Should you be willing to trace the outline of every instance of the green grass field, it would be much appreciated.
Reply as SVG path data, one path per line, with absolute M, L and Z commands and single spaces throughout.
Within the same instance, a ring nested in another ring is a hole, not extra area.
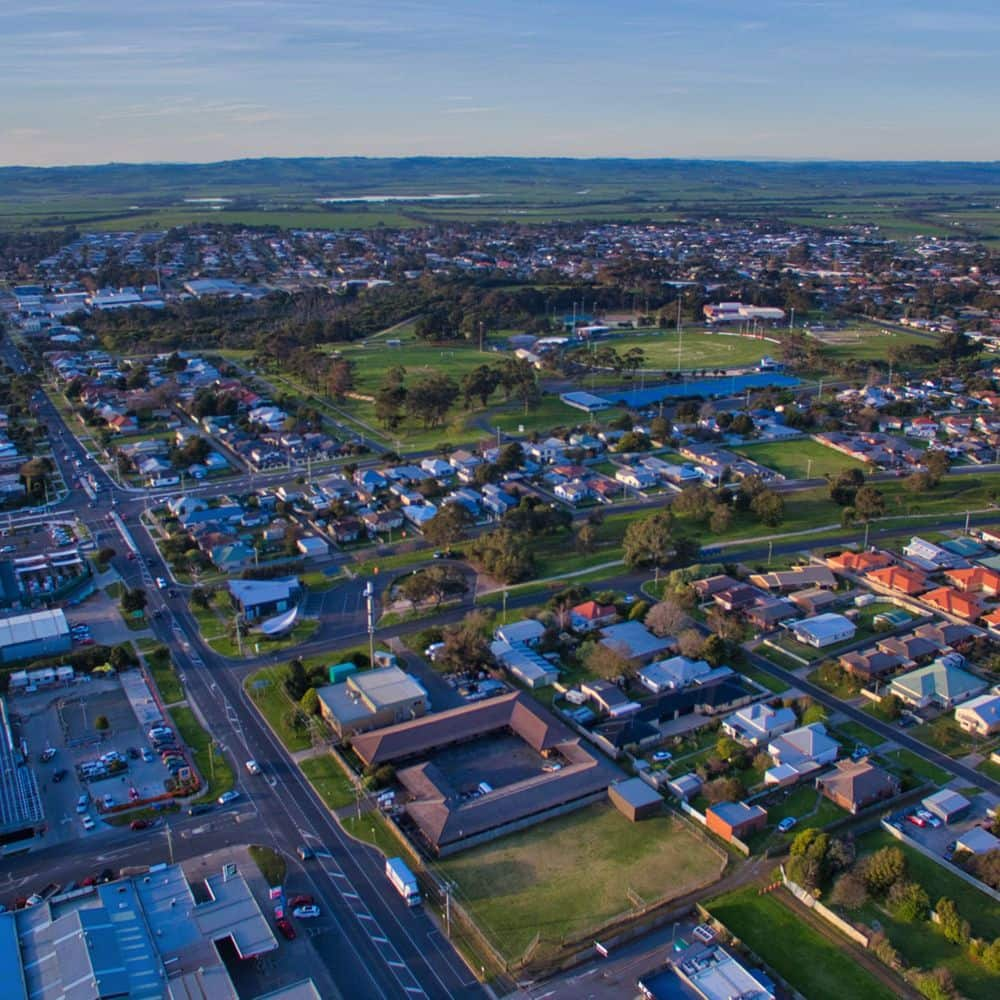
M 786 441 L 744 445 L 733 450 L 783 475 L 789 479 L 817 478 L 852 468 L 865 469 L 863 463 L 808 438 L 801 438 Z
M 811 1000 L 843 1000 L 847 997 L 869 1000 L 892 1000 L 894 994 L 860 966 L 833 941 L 826 938 L 801 921 L 791 909 L 783 904 L 780 892 L 760 896 L 754 885 L 709 901 L 705 906 L 713 915 L 798 991 Z
M 887 328 L 883 325 L 862 323 L 843 330 L 812 331 L 809 336 L 823 345 L 828 355 L 840 361 L 853 360 L 873 361 L 886 359 L 890 347 L 904 347 L 912 345 L 932 345 L 935 339 L 919 333 Z
M 458 885 L 456 896 L 505 956 L 516 962 L 538 932 L 542 951 L 633 908 L 632 893 L 646 901 L 678 896 L 717 879 L 727 862 L 722 852 L 708 846 L 676 818 L 665 815 L 632 824 L 610 805 L 601 803 L 441 861 L 438 868 Z
M 323 756 L 311 757 L 300 762 L 300 768 L 331 811 L 352 804 L 356 801 L 355 789 L 343 769 L 331 755 L 325 753 Z
M 951 775 L 946 771 L 909 750 L 904 748 L 900 748 L 882 754 L 889 767 L 900 772 L 910 771 L 916 776 L 927 780 L 937 786 L 943 785 L 951 779 Z
M 621 354 L 635 346 L 645 351 L 647 371 L 662 370 L 666 371 L 744 367 L 758 364 L 764 355 L 774 355 L 780 351 L 780 345 L 764 340 L 725 333 L 696 330 L 682 331 L 680 335 L 676 330 L 668 329 L 611 339 L 606 342 Z M 767 334 L 780 339 L 780 331 Z
M 244 686 L 258 710 L 262 714 L 288 750 L 292 752 L 309 748 L 312 742 L 308 731 L 294 727 L 289 724 L 289 716 L 294 707 L 284 688 L 284 681 L 288 671 L 287 665 L 260 669 L 245 679 Z
M 172 662 L 169 651 L 166 646 L 158 645 L 145 653 L 146 663 L 163 701 L 167 705 L 181 701 L 184 697 L 184 691 Z
M 913 735 L 930 746 L 952 757 L 960 757 L 973 752 L 988 753 L 1000 745 L 1000 737 L 985 739 L 966 732 L 959 727 L 953 715 L 946 714 L 913 730 Z

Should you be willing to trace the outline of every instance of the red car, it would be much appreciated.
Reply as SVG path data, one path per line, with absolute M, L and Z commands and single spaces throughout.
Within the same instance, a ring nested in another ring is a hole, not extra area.
M 151 821 L 147 819 L 135 819 L 130 824 L 130 829 L 134 831 L 138 831 L 147 829 L 152 825 Z
M 288 902 L 288 907 L 293 910 L 296 908 L 301 906 L 314 905 L 315 901 L 313 896 L 308 894 L 299 894 L 290 898 Z
M 906 817 L 907 820 L 914 825 L 922 828 L 928 825 L 927 821 L 922 817 L 915 814 L 911 814 Z
M 276 918 L 276 924 L 279 930 L 287 940 L 293 940 L 296 936 L 296 932 L 290 920 L 285 917 Z

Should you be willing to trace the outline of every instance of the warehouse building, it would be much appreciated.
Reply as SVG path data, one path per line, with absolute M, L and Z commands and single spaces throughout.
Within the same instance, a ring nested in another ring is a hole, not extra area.
M 5 700 L 0 697 L 0 854 L 23 850 L 30 846 L 31 840 L 43 829 L 44 815 L 36 776 L 29 763 L 22 754 L 13 738 L 8 719 Z
M 72 646 L 68 622 L 62 609 L 52 609 L 0 619 L 0 663 L 10 663 L 26 659 L 34 659 L 57 655 L 68 651 Z
M 922 806 L 948 824 L 954 822 L 966 815 L 971 808 L 972 804 L 969 799 L 957 792 L 950 789 L 943 789 L 923 799 Z

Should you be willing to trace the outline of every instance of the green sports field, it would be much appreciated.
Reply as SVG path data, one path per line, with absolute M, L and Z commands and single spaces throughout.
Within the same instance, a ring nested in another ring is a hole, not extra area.
M 780 345 L 770 341 L 727 333 L 698 330 L 685 330 L 678 334 L 677 330 L 669 329 L 612 339 L 607 342 L 620 354 L 634 347 L 642 348 L 646 356 L 646 369 L 671 371 L 710 368 L 744 367 L 758 364 L 765 355 L 776 356 L 780 354 Z M 768 337 L 780 338 L 780 332 L 769 332 Z
M 808 438 L 800 438 L 788 440 L 746 445 L 733 450 L 791 479 L 817 478 L 852 468 L 865 469 L 864 464 L 827 446 Z

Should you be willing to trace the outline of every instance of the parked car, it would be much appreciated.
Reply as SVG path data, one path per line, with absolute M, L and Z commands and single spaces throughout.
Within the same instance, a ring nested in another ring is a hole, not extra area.
M 46 763 L 52 760 L 56 756 L 57 750 L 51 747 L 49 747 L 44 750 L 40 756 L 41 763 Z
M 704 924 L 702 924 L 695 927 L 692 932 L 694 936 L 704 943 L 709 943 L 714 939 L 715 935 L 711 928 Z
M 907 821 L 916 826 L 922 828 L 928 827 L 927 821 L 917 814 L 911 814 L 906 817 Z
M 291 922 L 284 916 L 276 918 L 276 926 L 282 934 L 287 940 L 293 940 L 296 936 L 295 930 Z
M 152 826 L 152 822 L 147 819 L 135 819 L 130 824 L 130 830 L 137 831 L 144 830 Z
M 143 747 L 141 750 L 141 754 L 142 760 L 148 763 L 154 761 L 155 759 L 153 752 L 147 747 Z
M 670 751 L 664 750 L 657 750 L 652 755 L 652 760 L 657 763 L 670 761 L 673 757 L 673 755 Z
M 53 772 L 52 779 L 53 783 L 59 783 L 64 780 L 68 773 L 67 769 L 60 769 Z
M 297 894 L 289 899 L 288 906 L 294 910 L 299 907 L 314 905 L 315 901 L 313 896 L 309 894 Z
M 81 814 L 87 811 L 90 801 L 90 797 L 88 793 L 84 793 L 79 796 L 76 807 L 76 812 Z
M 293 910 L 293 916 L 300 919 L 308 919 L 320 917 L 320 910 L 318 906 L 314 905 L 299 906 Z
M 240 796 L 240 792 L 234 789 L 223 793 L 219 796 L 217 801 L 221 805 L 225 805 L 239 798 Z
M 92 817 L 88 814 L 84 814 L 82 817 L 82 823 L 85 830 L 88 831 L 95 829 L 96 824 Z
M 797 817 L 788 816 L 780 821 L 777 826 L 778 831 L 783 833 L 789 831 L 797 824 Z
M 155 580 L 158 589 L 165 589 L 167 585 L 166 580 L 162 577 L 158 576 Z

